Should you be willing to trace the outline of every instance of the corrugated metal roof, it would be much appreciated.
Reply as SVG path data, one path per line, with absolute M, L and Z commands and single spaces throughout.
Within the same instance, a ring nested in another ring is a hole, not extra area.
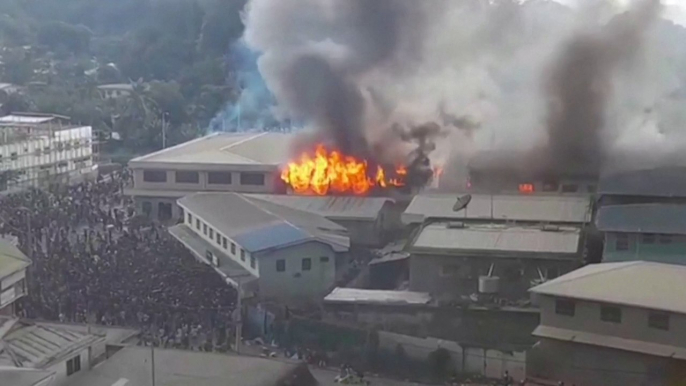
M 0 117 L 0 124 L 38 124 L 45 123 L 51 121 L 55 119 L 55 117 L 47 116 L 34 116 L 12 115 L 8 115 L 6 116 Z
M 661 167 L 659 168 L 624 172 L 605 175 L 600 178 L 598 189 L 599 193 L 605 195 L 623 195 L 644 196 L 667 197 L 686 197 L 686 167 Z
M 393 202 L 392 198 L 380 197 L 335 196 L 307 196 L 285 195 L 250 194 L 245 197 L 267 201 L 320 215 L 332 220 L 375 220 L 379 215 L 382 209 L 387 202 Z
M 15 360 L 19 362 L 20 367 L 42 368 L 70 353 L 81 350 L 93 343 L 104 338 L 65 327 L 57 327 L 23 321 L 16 323 L 16 319 L 4 318 L 0 320 L 3 325 L 7 323 L 13 323 L 9 332 L 4 335 L 3 341 L 6 345 L 0 348 L 0 365 L 6 365 L 11 366 L 16 365 Z
M 604 206 L 599 209 L 596 218 L 596 224 L 598 229 L 602 231 L 610 232 L 650 233 L 673 234 L 686 234 L 686 204 L 682 205 L 676 204 L 632 204 L 630 205 L 616 205 Z
M 286 207 L 269 202 L 258 200 L 251 200 L 237 193 L 198 193 L 182 198 L 178 201 L 180 205 L 204 220 L 222 234 L 233 239 L 238 243 L 246 242 L 240 245 L 250 253 L 311 240 L 317 240 L 329 244 L 337 252 L 347 251 L 350 244 L 346 229 L 339 225 L 319 215 Z
M 329 303 L 344 303 L 367 304 L 392 305 L 419 305 L 431 303 L 431 297 L 428 293 L 405 291 L 369 290 L 365 289 L 347 288 L 337 287 L 329 294 L 323 300 Z
M 452 227 L 449 222 L 431 223 L 423 228 L 411 246 L 411 251 L 422 250 L 439 250 L 459 253 L 463 251 L 484 252 L 520 253 L 563 254 L 574 254 L 578 252 L 579 246 L 580 229 L 575 227 L 561 227 L 556 231 L 545 231 L 538 227 L 520 227 L 491 224 L 464 224 L 463 228 Z
M 607 263 L 589 265 L 533 288 L 531 292 L 544 295 L 573 298 L 582 300 L 617 304 L 686 314 L 686 299 L 679 289 L 686 283 L 686 266 L 640 261 L 633 262 Z
M 291 144 L 295 134 L 275 133 L 216 133 L 130 160 L 133 167 L 140 163 L 186 163 L 240 165 L 271 165 L 278 166 L 289 160 L 290 156 Z
M 532 334 L 533 336 L 553 339 L 609 348 L 669 358 L 682 359 L 686 359 L 686 348 L 672 346 L 623 338 L 615 336 L 598 334 L 543 325 L 539 325 Z
M 591 218 L 591 205 L 590 198 L 577 196 L 550 196 L 490 195 L 474 194 L 466 208 L 456 212 L 452 209 L 460 195 L 449 195 L 423 194 L 415 197 L 402 215 L 402 221 L 407 224 L 414 224 L 421 223 L 430 218 L 463 219 L 479 220 L 483 219 L 546 222 L 577 223 L 589 222 Z
M 10 242 L 5 240 L 0 240 L 0 279 L 19 271 L 29 266 L 31 262 L 19 249 Z

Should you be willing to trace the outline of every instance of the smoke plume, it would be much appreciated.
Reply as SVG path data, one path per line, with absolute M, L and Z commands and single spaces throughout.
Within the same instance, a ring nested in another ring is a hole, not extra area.
M 314 128 L 316 140 L 328 140 L 347 153 L 390 163 L 403 162 L 425 165 L 428 160 L 446 166 L 443 178 L 449 178 L 454 159 L 461 163 L 479 150 L 518 150 L 560 173 L 570 168 L 598 169 L 617 142 L 626 142 L 622 133 L 626 122 L 643 122 L 646 109 L 661 110 L 666 84 L 671 84 L 679 66 L 667 63 L 665 50 L 651 51 L 651 66 L 645 65 L 644 47 L 654 48 L 648 30 L 658 16 L 659 0 L 641 0 L 636 7 L 620 14 L 604 0 L 594 0 L 594 10 L 569 8 L 551 0 L 250 0 L 242 17 L 246 27 L 243 42 L 256 53 L 259 72 L 276 103 L 270 111 L 278 121 L 293 120 Z M 663 127 L 669 120 L 657 117 L 650 127 Z M 643 67 L 658 68 L 662 71 L 642 71 Z M 645 84 L 657 85 L 646 93 Z M 635 85 L 631 93 L 625 93 L 629 85 Z M 541 160 L 541 147 L 547 158 Z M 640 78 L 633 67 L 640 67 Z M 624 94 L 642 97 L 629 99 Z
M 650 24 L 656 20 L 660 4 L 659 0 L 643 0 L 636 7 L 614 18 L 598 32 L 592 33 L 584 31 L 573 37 L 564 47 L 560 56 L 556 61 L 546 90 L 548 102 L 548 158 L 554 172 L 562 172 L 572 169 L 598 173 L 607 154 L 602 132 L 606 125 L 606 117 L 608 113 L 608 102 L 612 95 L 614 78 L 619 66 L 633 59 L 643 43 L 646 31 Z

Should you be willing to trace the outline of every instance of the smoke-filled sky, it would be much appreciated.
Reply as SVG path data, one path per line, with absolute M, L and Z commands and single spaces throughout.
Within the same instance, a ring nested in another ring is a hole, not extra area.
M 600 0 L 582 0 L 572 9 L 553 2 L 533 0 L 519 4 L 515 1 L 447 0 L 250 0 L 244 18 L 246 24 L 245 43 L 260 54 L 257 67 L 277 101 L 277 113 L 280 118 L 307 122 L 348 151 L 370 152 L 387 160 L 395 160 L 409 150 L 390 127 L 412 128 L 433 121 L 446 128 L 432 157 L 438 162 L 446 162 L 448 153 L 469 153 L 482 149 L 528 149 L 553 143 L 550 147 L 557 153 L 565 143 L 583 147 L 586 140 L 598 142 L 589 148 L 577 148 L 591 156 L 607 149 L 630 148 L 655 152 L 663 145 L 667 150 L 684 137 L 679 128 L 686 123 L 683 100 L 674 97 L 683 82 L 680 66 L 665 43 L 665 32 L 654 32 L 659 11 L 638 11 L 638 17 L 616 18 L 618 3 Z M 568 77 L 583 77 L 574 93 L 562 92 L 577 84 Z M 591 73 L 575 71 L 592 61 Z M 590 112 L 580 120 L 573 119 Z M 566 151 L 574 155 L 574 147 Z

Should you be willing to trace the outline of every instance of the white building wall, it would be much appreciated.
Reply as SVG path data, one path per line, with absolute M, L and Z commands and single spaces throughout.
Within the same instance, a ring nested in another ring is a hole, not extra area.
M 53 135 L 33 136 L 27 139 L 15 142 L 0 144 L 0 171 L 12 170 L 19 173 L 15 181 L 9 183 L 9 188 L 18 187 L 36 186 L 58 176 L 64 176 L 70 174 L 81 174 L 92 170 L 93 163 L 92 138 L 92 129 L 88 126 L 53 131 Z
M 55 372 L 55 377 L 53 382 L 50 386 L 68 386 L 72 378 L 77 376 L 81 374 L 81 372 L 88 371 L 90 365 L 88 355 L 88 349 L 85 349 L 80 352 L 76 353 L 53 365 L 47 368 L 43 369 L 48 371 Z M 67 377 L 67 361 L 79 355 L 80 355 L 80 359 L 81 365 L 80 371 L 73 374 Z

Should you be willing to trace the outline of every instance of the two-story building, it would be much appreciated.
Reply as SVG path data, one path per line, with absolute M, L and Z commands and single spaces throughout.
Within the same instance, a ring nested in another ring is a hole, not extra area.
M 0 117 L 0 172 L 5 176 L 0 179 L 0 191 L 23 189 L 30 186 L 36 187 L 61 182 L 79 181 L 93 175 L 92 128 L 88 126 L 71 124 L 68 117 L 33 113 L 16 113 Z
M 280 178 L 279 167 L 289 159 L 293 134 L 271 133 L 216 133 L 133 159 L 128 163 L 133 173 L 133 186 L 125 189 L 125 193 L 133 198 L 138 212 L 162 221 L 181 218 L 183 214 L 176 203 L 179 198 L 195 192 L 282 193 L 286 189 Z
M 232 285 L 241 289 L 245 294 L 252 293 L 262 300 L 275 300 L 295 302 L 306 302 L 320 299 L 333 288 L 336 272 L 336 263 L 341 260 L 349 250 L 350 242 L 346 229 L 318 215 L 269 202 L 250 198 L 236 193 L 195 193 L 177 201 L 185 214 L 183 222 L 169 229 L 170 233 L 182 243 L 200 260 L 211 265 Z
M 531 289 L 534 300 L 539 304 L 541 312 L 540 326 L 533 333 L 540 341 L 528 355 L 527 371 L 529 375 L 571 385 L 640 386 L 682 385 L 686 380 L 686 300 L 679 290 L 686 281 L 686 267 L 650 262 L 633 262 L 593 264 Z
M 26 278 L 26 270 L 31 265 L 31 261 L 14 245 L 10 242 L 0 238 L 0 315 L 9 316 L 15 314 L 15 302 L 26 295 L 27 291 Z
M 604 232 L 603 262 L 616 262 L 641 260 L 686 265 L 686 204 L 666 203 L 650 203 L 648 204 L 609 205 L 599 208 L 596 218 L 596 225 L 599 231 Z

